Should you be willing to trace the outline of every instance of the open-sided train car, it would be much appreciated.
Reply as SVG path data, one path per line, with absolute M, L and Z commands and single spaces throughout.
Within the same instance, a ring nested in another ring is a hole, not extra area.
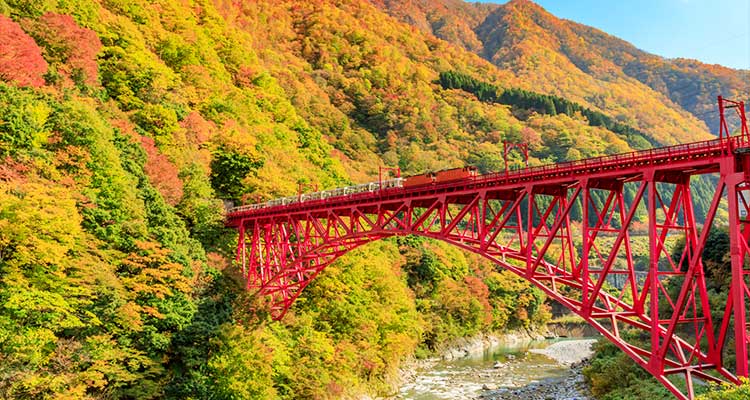
M 406 188 L 430 185 L 467 179 L 474 179 L 478 174 L 477 168 L 473 166 L 467 166 L 465 167 L 448 169 L 402 178 L 400 177 L 379 182 L 373 182 L 339 188 L 274 199 L 263 203 L 235 207 L 230 210 L 234 212 L 248 210 L 254 210 L 269 207 L 284 206 L 301 202 L 316 200 L 323 200 L 334 197 L 346 196 L 366 192 L 373 192 L 384 189 L 398 188 L 402 187 Z

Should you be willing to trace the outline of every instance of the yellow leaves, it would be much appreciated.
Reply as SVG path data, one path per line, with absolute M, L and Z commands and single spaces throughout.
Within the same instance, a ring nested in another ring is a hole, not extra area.
M 565 156 L 565 161 L 572 161 L 579 160 L 583 158 L 584 158 L 579 150 L 578 151 L 575 147 L 571 147 L 567 152 Z
M 29 280 L 19 277 L 16 272 L 10 277 L 3 280 L 10 288 L 5 292 L 5 301 L 2 308 L 17 321 L 25 325 L 34 326 L 41 326 L 56 330 L 63 329 L 81 328 L 85 326 L 75 313 L 77 313 L 62 294 L 39 289 L 31 285 Z
M 412 353 L 419 343 L 420 340 L 418 335 L 414 335 L 407 332 L 390 331 L 385 333 L 383 340 L 384 347 L 388 350 L 384 355 L 386 365 L 393 367 L 398 364 L 395 363 L 400 360 L 406 355 Z
M 125 330 L 137 332 L 142 330 L 143 323 L 140 314 L 142 307 L 132 302 L 126 302 L 118 308 L 117 312 L 120 323 Z
M 351 395 L 364 385 L 372 391 L 384 390 L 372 386 L 381 384 L 380 380 L 398 361 L 412 352 L 418 343 L 424 324 L 416 310 L 411 293 L 400 276 L 393 271 L 404 261 L 393 243 L 379 242 L 354 251 L 326 269 L 303 293 L 303 302 L 296 303 L 296 313 L 290 313 L 282 325 L 275 325 L 279 331 L 274 334 L 282 338 L 292 336 L 281 345 L 288 349 L 299 373 L 292 371 L 294 387 L 304 391 L 307 397 L 325 397 L 325 390 L 340 390 Z M 327 388 L 321 391 L 315 388 Z
M 26 183 L 15 186 L 10 183 L 1 183 L 0 188 L 0 260 L 11 260 L 19 265 L 36 264 L 55 266 L 60 270 L 64 269 L 64 262 L 67 258 L 66 254 L 73 248 L 82 232 L 81 227 L 81 217 L 76 209 L 73 193 L 66 189 L 52 185 L 40 183 Z
M 9 337 L 4 347 L 10 350 L 7 362 L 19 362 L 31 366 L 39 366 L 44 364 L 48 361 L 52 354 L 51 350 L 54 348 L 54 344 L 57 339 L 53 332 L 48 329 L 38 329 L 20 328 L 14 335 Z
M 189 278 L 183 274 L 184 267 L 180 264 L 169 261 L 169 255 L 170 251 L 160 247 L 159 243 L 139 241 L 135 243 L 138 250 L 129 254 L 121 263 L 122 280 L 125 287 L 132 291 L 138 296 L 152 296 L 160 300 L 173 295 L 175 290 L 188 294 L 192 292 Z
M 250 331 L 239 325 L 224 325 L 221 333 L 220 350 L 213 354 L 208 362 L 208 367 L 212 371 L 218 393 L 233 398 L 249 399 L 254 398 L 273 398 L 277 396 L 272 379 L 274 375 L 274 369 L 290 360 L 276 360 L 278 353 L 284 354 L 284 347 L 274 341 L 273 336 L 263 327 Z
M 143 378 L 137 373 L 130 371 L 145 371 L 152 367 L 154 362 L 137 350 L 127 348 L 123 349 L 110 334 L 98 334 L 87 337 L 84 343 L 83 350 L 90 364 L 82 374 L 85 382 L 91 387 L 104 388 L 111 382 L 116 382 L 121 385 Z
M 238 153 L 249 156 L 254 159 L 258 159 L 258 155 L 256 149 L 257 141 L 257 137 L 267 135 L 271 134 L 271 128 L 266 126 L 256 126 L 252 135 L 247 128 L 236 120 L 232 119 L 225 120 L 223 125 L 219 130 L 220 136 L 216 138 L 216 143 Z
M 48 119 L 51 113 L 51 109 L 45 103 L 40 101 L 41 102 L 36 102 L 26 105 L 24 111 L 27 116 L 27 120 L 34 128 L 34 132 L 32 136 L 32 144 L 34 148 L 38 148 L 45 144 L 50 133 L 45 127 Z
M 18 374 L 12 382 L 8 391 L 12 398 L 49 398 L 49 393 L 54 393 L 54 399 L 71 399 L 66 390 L 66 376 L 51 374 L 35 370 L 31 370 Z
M 705 394 L 698 396 L 698 400 L 738 400 L 750 398 L 750 380 L 745 377 L 739 377 L 740 382 L 739 386 L 725 382 L 718 384 L 712 382 L 708 385 L 711 387 L 711 391 Z

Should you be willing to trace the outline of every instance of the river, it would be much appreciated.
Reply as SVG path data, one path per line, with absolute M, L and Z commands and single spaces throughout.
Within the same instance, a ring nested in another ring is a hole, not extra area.
M 481 352 L 464 358 L 452 360 L 431 360 L 419 364 L 407 383 L 402 386 L 397 397 L 403 399 L 422 400 L 477 399 L 505 400 L 528 399 L 589 400 L 579 368 L 570 369 L 570 365 L 590 356 L 590 349 L 593 339 L 567 340 L 517 341 L 498 344 Z

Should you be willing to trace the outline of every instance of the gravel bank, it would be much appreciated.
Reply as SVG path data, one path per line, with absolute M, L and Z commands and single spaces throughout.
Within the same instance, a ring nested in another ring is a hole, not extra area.
M 564 365 L 571 365 L 582 361 L 589 358 L 593 355 L 593 351 L 591 347 L 596 341 L 596 339 L 585 339 L 581 340 L 573 340 L 557 342 L 543 349 L 531 349 L 528 351 L 535 353 L 544 355 L 551 358 Z
M 503 388 L 484 392 L 479 398 L 483 400 L 593 400 L 584 381 L 581 371 L 586 362 L 572 365 L 569 375 L 559 378 L 551 378 L 530 384 L 520 388 Z
M 557 342 L 543 349 L 529 349 L 530 352 L 544 355 L 553 359 L 563 365 L 571 366 L 569 373 L 562 377 L 545 379 L 519 388 L 505 388 L 485 391 L 479 398 L 487 400 L 588 400 L 592 399 L 585 384 L 582 371 L 587 359 L 593 355 L 591 347 L 596 341 L 595 339 L 583 339 Z

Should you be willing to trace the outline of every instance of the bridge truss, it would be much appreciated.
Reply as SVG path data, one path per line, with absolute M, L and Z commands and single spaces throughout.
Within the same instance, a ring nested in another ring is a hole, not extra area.
M 237 256 L 246 275 L 248 288 L 267 298 L 273 318 L 282 318 L 302 291 L 330 263 L 355 248 L 379 239 L 402 235 L 417 235 L 442 240 L 484 257 L 534 284 L 549 296 L 583 318 L 681 399 L 694 398 L 694 384 L 709 381 L 739 382 L 738 377 L 748 375 L 748 352 L 750 337 L 747 309 L 750 298 L 750 225 L 743 220 L 750 206 L 750 145 L 744 124 L 742 135 L 708 141 L 509 172 L 482 175 L 477 178 L 411 188 L 397 187 L 318 200 L 228 213 L 227 225 L 239 229 Z M 731 286 L 727 297 L 717 298 L 708 288 L 702 257 L 710 232 L 721 228 L 717 219 L 726 209 L 731 259 Z M 706 174 L 714 192 L 708 209 L 697 215 L 690 184 Z M 631 237 L 648 234 L 648 255 L 644 279 L 637 269 Z M 675 234 L 684 237 L 684 246 L 669 246 Z M 577 221 L 570 217 L 575 209 L 582 217 Z

